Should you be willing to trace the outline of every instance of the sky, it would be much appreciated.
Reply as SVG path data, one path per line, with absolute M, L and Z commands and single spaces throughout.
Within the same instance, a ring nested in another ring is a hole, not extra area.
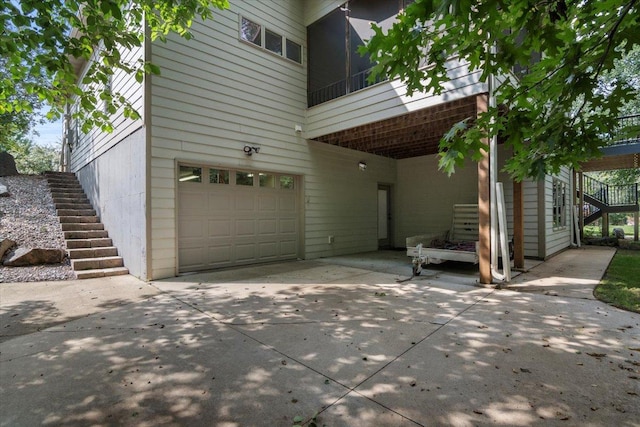
M 55 122 L 36 125 L 34 128 L 39 134 L 39 136 L 33 136 L 32 140 L 35 144 L 44 146 L 48 146 L 61 143 L 62 134 L 62 119 L 60 119 Z

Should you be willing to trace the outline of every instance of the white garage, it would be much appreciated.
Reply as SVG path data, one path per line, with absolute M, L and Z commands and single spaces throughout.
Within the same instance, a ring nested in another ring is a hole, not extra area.
M 237 170 L 206 166 L 181 164 L 178 168 L 178 263 L 180 273 L 238 265 L 280 260 L 299 258 L 301 213 L 299 197 L 299 177 L 290 174 L 245 170 Z

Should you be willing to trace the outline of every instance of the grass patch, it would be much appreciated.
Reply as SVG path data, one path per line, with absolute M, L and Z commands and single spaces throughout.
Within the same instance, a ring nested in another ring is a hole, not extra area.
M 599 299 L 616 307 L 630 311 L 640 313 L 640 251 L 626 250 L 618 249 L 606 273 L 604 278 L 594 291 L 594 295 Z

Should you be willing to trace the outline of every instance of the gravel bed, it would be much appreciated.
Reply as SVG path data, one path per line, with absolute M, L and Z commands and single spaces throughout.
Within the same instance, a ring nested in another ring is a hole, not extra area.
M 10 197 L 0 197 L 0 236 L 14 240 L 17 244 L 17 248 L 52 248 L 65 249 L 64 236 L 56 212 L 48 185 L 45 177 L 36 175 L 13 176 L 1 177 L 0 182 L 8 187 Z M 0 266 L 0 282 L 24 282 L 74 279 L 75 275 L 70 266 L 69 260 L 65 258 L 63 264 L 34 266 L 30 267 L 8 267 Z

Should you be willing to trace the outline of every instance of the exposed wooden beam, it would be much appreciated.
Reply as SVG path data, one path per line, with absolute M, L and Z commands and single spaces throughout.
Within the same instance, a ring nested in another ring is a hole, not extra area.
M 640 154 L 636 153 L 634 154 L 616 155 L 600 157 L 580 164 L 580 168 L 582 172 L 603 171 L 609 170 L 626 169 L 638 168 L 640 165 Z
M 514 240 L 514 267 L 518 269 L 524 269 L 524 214 L 523 197 L 522 182 L 517 182 L 513 181 L 513 198 L 514 210 L 513 214 Z
M 489 152 L 482 150 L 482 159 L 478 161 L 478 204 L 479 226 L 479 261 L 480 283 L 485 284 L 490 284 L 492 280 L 491 267 L 491 240 L 490 189 L 489 166 Z M 477 115 L 488 110 L 488 96 L 484 94 L 476 96 Z M 484 142 L 488 147 L 489 143 L 488 138 Z

